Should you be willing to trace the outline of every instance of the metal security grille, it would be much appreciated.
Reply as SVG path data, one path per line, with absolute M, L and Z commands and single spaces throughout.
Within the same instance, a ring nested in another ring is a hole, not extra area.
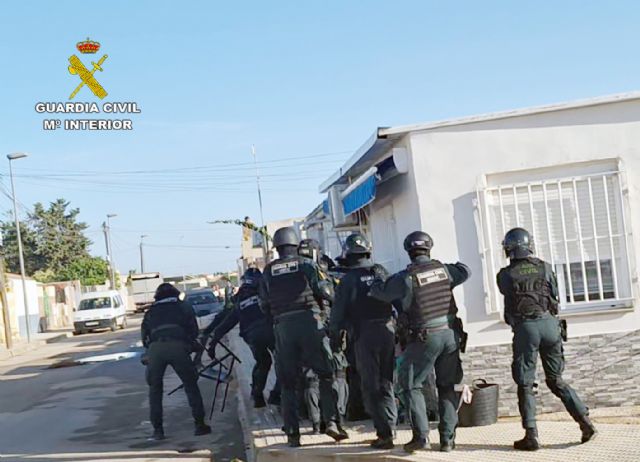
M 478 192 L 480 219 L 482 231 L 481 241 L 485 272 L 489 312 L 497 312 L 502 309 L 502 297 L 495 284 L 495 274 L 508 263 L 502 251 L 501 241 L 506 231 L 514 227 L 523 227 L 533 234 L 536 255 L 552 265 L 557 275 L 558 281 L 561 310 L 594 309 L 608 309 L 632 305 L 632 285 L 629 252 L 630 233 L 625 220 L 624 194 L 622 190 L 619 171 L 491 187 Z

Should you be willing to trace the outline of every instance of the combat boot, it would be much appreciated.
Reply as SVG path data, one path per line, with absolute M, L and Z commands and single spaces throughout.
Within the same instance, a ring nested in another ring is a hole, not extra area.
M 532 451 L 539 450 L 540 446 L 538 438 L 538 433 L 536 428 L 527 428 L 525 431 L 525 437 L 522 439 L 514 442 L 514 449 L 519 450 L 528 451 Z
M 403 447 L 404 451 L 408 453 L 412 453 L 419 450 L 424 450 L 429 449 L 429 443 L 428 439 L 418 438 L 414 436 L 410 442 L 406 443 Z
M 348 434 L 343 429 L 339 429 L 335 422 L 328 422 L 325 433 L 336 441 L 341 441 L 348 438 Z
M 593 424 L 590 420 L 588 414 L 580 417 L 578 421 L 582 434 L 581 439 L 581 443 L 585 443 L 592 440 L 596 437 L 597 431 Z
M 386 450 L 390 449 L 394 449 L 395 445 L 394 444 L 393 438 L 391 437 L 382 438 L 378 437 L 377 439 L 370 443 L 370 447 L 374 449 Z
M 455 441 L 455 435 L 453 438 L 449 439 L 441 438 L 440 448 L 440 452 L 450 452 L 455 449 L 456 446 Z
M 320 423 L 314 422 L 312 424 L 312 430 L 311 434 L 317 435 L 322 433 L 320 429 Z
M 254 408 L 262 408 L 266 407 L 266 403 L 263 395 L 262 394 L 258 394 L 253 397 L 254 404 Z
M 210 434 L 212 430 L 210 426 L 206 424 L 205 424 L 204 420 L 196 420 L 195 424 L 195 428 L 194 435 L 196 436 L 200 436 Z
M 150 438 L 152 440 L 158 441 L 163 440 L 165 439 L 165 435 L 164 432 L 163 427 L 155 427 L 153 433 Z
M 288 446 L 294 448 L 300 447 L 301 445 L 300 440 L 300 436 L 299 434 L 296 434 L 292 435 L 288 435 L 287 438 Z

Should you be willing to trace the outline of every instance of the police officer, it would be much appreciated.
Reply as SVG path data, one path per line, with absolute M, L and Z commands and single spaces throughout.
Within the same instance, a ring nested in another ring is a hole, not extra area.
M 321 299 L 332 300 L 333 288 L 328 280 L 321 281 L 318 265 L 314 262 L 297 254 L 298 240 L 295 230 L 291 227 L 277 229 L 273 237 L 273 243 L 280 257 L 266 266 L 260 288 L 260 299 L 263 311 L 273 318 L 276 341 L 276 366 L 282 389 L 282 408 L 285 432 L 287 433 L 289 446 L 294 447 L 300 446 L 300 437 L 295 388 L 302 364 L 309 366 L 319 377 L 322 413 L 327 422 L 326 434 L 338 441 L 349 436 L 338 428 L 339 418 L 334 387 L 334 378 L 331 349 L 320 314 Z
M 335 303 L 331 314 L 330 327 L 333 338 L 337 338 L 340 331 L 350 326 L 354 335 L 356 362 L 360 374 L 365 406 L 373 421 L 377 436 L 370 446 L 376 449 L 390 449 L 394 447 L 393 434 L 397 416 L 397 410 L 393 388 L 395 341 L 395 328 L 391 303 L 374 299 L 368 295 L 371 285 L 376 277 L 386 279 L 388 272 L 380 265 L 374 265 L 370 259 L 371 253 L 371 245 L 361 233 L 355 233 L 346 238 L 344 252 L 349 262 L 349 270 L 342 278 L 336 290 Z
M 211 345 L 215 348 L 216 343 L 239 323 L 240 329 L 240 336 L 250 348 L 255 360 L 252 375 L 251 393 L 255 408 L 265 407 L 264 390 L 272 363 L 272 356 L 275 352 L 275 339 L 271 322 L 260 308 L 258 293 L 259 284 L 262 278 L 262 274 L 258 268 L 248 268 L 241 278 L 241 284 L 237 293 L 232 298 L 232 308 L 219 313 L 202 333 L 205 339 L 213 332 Z M 269 404 L 280 405 L 280 387 L 277 379 L 274 387 L 269 396 L 268 400 Z
M 560 398 L 568 412 L 579 425 L 582 432 L 581 442 L 584 443 L 594 438 L 596 431 L 588 416 L 588 409 L 582 402 L 576 393 L 562 378 L 564 364 L 561 325 L 557 317 L 558 311 L 558 293 L 556 276 L 549 264 L 533 256 L 532 240 L 528 231 L 522 228 L 514 228 L 507 232 L 503 241 L 503 247 L 506 257 L 510 259 L 510 265 L 501 269 L 497 276 L 497 283 L 500 291 L 504 296 L 504 318 L 513 329 L 513 351 L 512 376 L 517 385 L 518 403 L 525 435 L 523 439 L 514 442 L 514 448 L 518 450 L 536 450 L 540 447 L 535 417 L 536 411 L 536 404 L 534 392 L 537 356 L 539 352 L 541 358 L 547 385 L 554 394 Z
M 400 310 L 399 319 L 408 329 L 407 345 L 398 372 L 398 379 L 403 403 L 409 415 L 413 436 L 412 440 L 403 446 L 405 451 L 410 452 L 427 448 L 429 425 L 422 387 L 431 368 L 435 367 L 436 383 L 438 390 L 440 420 L 439 424 L 440 442 L 440 451 L 449 452 L 455 448 L 455 431 L 457 424 L 457 401 L 453 386 L 463 378 L 459 354 L 460 334 L 454 327 L 457 310 L 452 289 L 470 278 L 470 269 L 462 263 L 444 264 L 430 257 L 433 241 L 427 233 L 416 231 L 409 234 L 404 241 L 404 248 L 408 253 L 412 263 L 406 269 L 389 278 L 384 285 L 376 280 L 369 295 L 392 303 Z
M 145 314 L 141 327 L 142 344 L 147 350 L 148 361 L 146 375 L 149 388 L 150 418 L 154 431 L 152 438 L 158 440 L 164 439 L 162 402 L 164 374 L 167 366 L 171 365 L 183 383 L 195 423 L 195 436 L 211 433 L 211 428 L 205 424 L 203 402 L 197 382 L 198 374 L 190 356 L 198 334 L 198 328 L 193 308 L 187 303 L 181 300 L 181 292 L 170 283 L 162 283 L 157 289 L 154 296 L 155 302 Z
M 312 423 L 313 433 L 317 434 L 326 430 L 326 423 L 321 414 L 320 401 L 319 378 L 311 369 L 306 369 L 303 380 L 304 386 L 303 394 L 309 417 Z M 335 381 L 334 386 L 337 390 L 337 404 L 341 421 L 345 416 L 349 397 L 349 389 L 346 378 L 346 372 L 348 364 L 344 351 L 335 348 L 332 357 L 332 363 L 334 367 Z M 322 277 L 333 279 L 329 272 L 336 265 L 331 259 L 323 253 L 318 241 L 314 239 L 302 239 L 298 246 L 298 254 L 316 262 L 320 268 Z M 325 325 L 328 326 L 332 303 L 325 299 L 322 303 L 321 316 Z

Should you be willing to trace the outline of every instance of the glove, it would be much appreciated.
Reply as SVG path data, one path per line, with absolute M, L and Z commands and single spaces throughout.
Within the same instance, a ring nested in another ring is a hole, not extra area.
M 141 355 L 140 360 L 141 364 L 145 366 L 147 366 L 149 363 L 149 359 L 148 354 L 146 351 Z

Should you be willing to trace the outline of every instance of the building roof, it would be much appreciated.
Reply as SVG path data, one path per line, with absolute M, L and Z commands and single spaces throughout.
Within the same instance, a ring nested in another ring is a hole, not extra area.
M 572 101 L 483 114 L 431 122 L 393 127 L 378 127 L 372 136 L 335 172 L 319 186 L 319 192 L 325 192 L 342 178 L 358 174 L 375 164 L 377 154 L 387 149 L 398 139 L 410 132 L 426 131 L 443 127 L 464 125 L 511 118 L 527 116 L 537 114 L 567 110 L 636 100 L 640 100 L 640 91 L 635 91 Z

